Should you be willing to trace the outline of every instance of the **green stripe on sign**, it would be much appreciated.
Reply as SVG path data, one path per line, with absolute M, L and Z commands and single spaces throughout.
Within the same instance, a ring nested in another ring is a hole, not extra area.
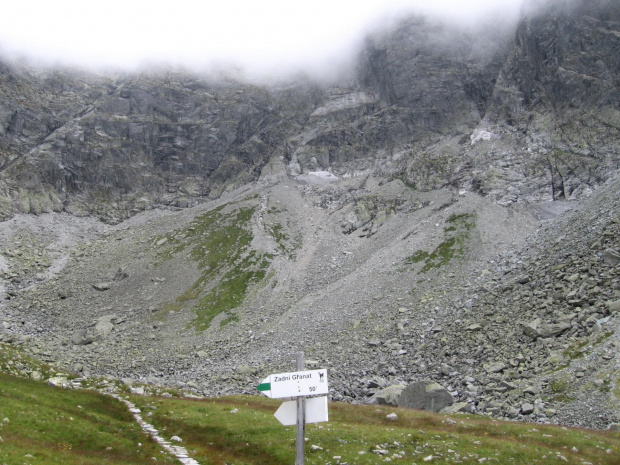
M 269 383 L 262 383 L 257 386 L 257 389 L 260 391 L 270 391 L 271 389 L 271 384 Z

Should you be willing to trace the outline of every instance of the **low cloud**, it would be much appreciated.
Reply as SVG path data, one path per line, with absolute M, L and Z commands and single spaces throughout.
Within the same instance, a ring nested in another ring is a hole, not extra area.
M 134 70 L 147 65 L 172 64 L 198 69 L 207 69 L 215 64 L 231 64 L 264 73 L 277 74 L 298 69 L 308 71 L 340 66 L 350 60 L 369 28 L 387 24 L 400 14 L 415 13 L 444 18 L 455 23 L 469 24 L 488 16 L 516 17 L 524 0 L 433 0 L 399 0 L 351 1 L 315 0 L 311 2 L 293 2 L 289 0 L 260 1 L 230 0 L 215 2 L 143 0 L 94 2 L 70 0 L 21 0 L 4 5 L 0 20 L 0 54 L 12 57 L 27 57 L 49 64 L 76 65 L 95 69 L 116 68 Z

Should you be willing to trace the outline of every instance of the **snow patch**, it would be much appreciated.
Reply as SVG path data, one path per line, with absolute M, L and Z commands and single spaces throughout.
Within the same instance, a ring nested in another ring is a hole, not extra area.
M 327 183 L 334 182 L 339 180 L 339 178 L 333 174 L 327 171 L 313 171 L 306 174 L 299 175 L 296 179 L 309 183 L 316 184 L 322 184 Z
M 471 144 L 472 145 L 473 145 L 482 140 L 483 141 L 490 141 L 497 138 L 498 136 L 488 131 L 480 130 L 478 131 L 474 131 L 474 133 L 470 136 Z

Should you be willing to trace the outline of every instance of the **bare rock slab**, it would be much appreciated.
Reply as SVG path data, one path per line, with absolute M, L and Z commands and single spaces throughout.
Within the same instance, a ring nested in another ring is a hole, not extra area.
M 397 402 L 399 407 L 403 407 L 430 411 L 434 412 L 438 412 L 444 408 L 452 405 L 454 402 L 453 396 L 441 385 L 431 380 L 423 380 L 409 385 L 402 391 Z

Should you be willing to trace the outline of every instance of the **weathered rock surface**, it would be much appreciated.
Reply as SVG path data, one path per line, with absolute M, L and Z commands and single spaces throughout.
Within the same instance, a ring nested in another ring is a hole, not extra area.
M 373 395 L 371 402 L 381 405 L 387 405 L 398 406 L 398 400 L 402 392 L 406 386 L 404 385 L 394 385 L 382 389 Z
M 399 407 L 403 407 L 438 412 L 446 407 L 448 407 L 454 403 L 453 397 L 444 387 L 437 383 L 429 380 L 424 380 L 409 385 L 402 391 L 398 399 L 397 403 Z
M 173 70 L 118 76 L 103 76 L 65 71 L 35 71 L 19 65 L 1 64 L 0 78 L 0 214 L 3 219 L 17 212 L 35 213 L 65 211 L 77 214 L 91 213 L 112 224 L 158 205 L 186 207 L 215 198 L 234 188 L 257 180 L 280 179 L 272 169 L 280 162 L 292 176 L 327 170 L 339 176 L 378 173 L 398 177 L 424 191 L 448 185 L 470 189 L 505 205 L 524 200 L 580 199 L 606 181 L 617 168 L 617 143 L 620 124 L 617 53 L 620 48 L 620 19 L 614 1 L 556 0 L 547 9 L 531 11 L 518 25 L 497 20 L 477 28 L 457 28 L 417 16 L 402 21 L 390 30 L 379 30 L 369 35 L 352 78 L 329 84 L 299 80 L 272 85 L 209 77 Z

